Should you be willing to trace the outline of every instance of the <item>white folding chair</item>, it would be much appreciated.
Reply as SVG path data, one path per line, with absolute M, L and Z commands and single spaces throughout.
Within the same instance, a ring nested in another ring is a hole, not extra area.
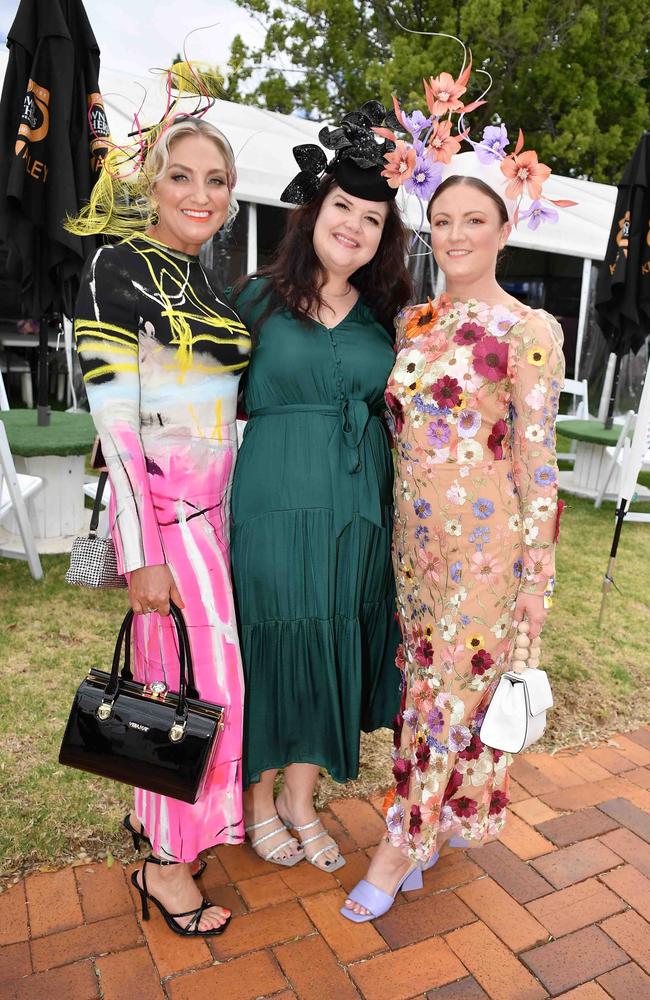
M 606 448 L 606 452 L 610 463 L 606 478 L 604 479 L 600 489 L 596 495 L 594 504 L 596 508 L 600 508 L 615 469 L 621 469 L 623 461 L 623 453 L 626 441 L 629 443 L 629 436 L 635 425 L 636 417 L 634 411 L 630 410 L 625 416 L 623 423 L 620 427 L 620 431 L 618 439 L 615 446 Z
M 5 411 L 10 409 L 7 395 L 1 370 L 0 372 L 0 411 Z
M 32 496 L 42 488 L 44 482 L 40 477 L 16 473 L 13 457 L 11 453 L 4 425 L 0 420 L 0 523 L 8 513 L 12 513 L 18 525 L 24 551 L 8 549 L 0 546 L 0 555 L 10 557 L 26 559 L 33 578 L 38 580 L 44 576 L 34 537 L 26 505 Z
M 569 413 L 557 415 L 556 424 L 559 433 L 561 433 L 561 423 L 568 420 L 589 419 L 588 396 L 588 384 L 586 379 L 580 380 L 566 378 L 560 394 L 571 395 L 573 399 Z M 569 453 L 558 453 L 556 458 L 571 462 L 575 462 L 576 441 L 572 441 Z
M 634 415 L 636 422 L 633 435 L 645 434 L 645 449 L 638 472 L 650 472 L 650 419 L 646 423 L 645 430 L 640 427 L 636 413 Z M 619 451 L 616 462 L 621 470 L 620 480 L 621 484 L 625 482 L 631 453 L 633 436 L 628 434 L 625 438 Z M 635 522 L 650 522 L 650 513 L 636 512 L 628 512 L 626 516 L 626 521 Z M 629 504 L 633 500 L 632 496 L 625 496 Z M 622 498 L 619 490 L 617 507 Z M 647 499 L 647 489 L 645 495 L 641 499 Z M 637 476 L 637 489 L 638 487 L 638 474 Z

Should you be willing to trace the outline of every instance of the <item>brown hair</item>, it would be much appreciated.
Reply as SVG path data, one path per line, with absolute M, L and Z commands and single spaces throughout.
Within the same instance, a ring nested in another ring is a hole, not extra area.
M 312 317 L 325 305 L 319 291 L 324 271 L 313 246 L 313 232 L 322 204 L 336 182 L 333 176 L 326 175 L 316 197 L 310 202 L 289 212 L 285 232 L 280 242 L 274 261 L 253 274 L 241 278 L 233 285 L 233 302 L 254 277 L 263 277 L 269 279 L 255 300 L 256 304 L 267 298 L 264 310 L 253 325 L 252 333 L 255 341 L 262 325 L 273 312 L 286 309 L 296 318 L 312 323 Z M 375 256 L 350 276 L 350 282 L 358 291 L 379 322 L 393 333 L 393 318 L 406 303 L 412 293 L 412 282 L 405 263 L 408 246 L 408 232 L 402 221 L 394 201 L 390 201 L 380 242 Z
M 499 212 L 501 226 L 509 222 L 507 209 L 505 204 L 501 197 L 487 184 L 478 178 L 461 175 L 454 175 L 443 181 L 433 194 L 428 204 L 426 215 L 430 223 L 431 209 L 436 199 L 447 190 L 458 185 L 468 185 L 472 186 L 490 198 L 495 204 Z

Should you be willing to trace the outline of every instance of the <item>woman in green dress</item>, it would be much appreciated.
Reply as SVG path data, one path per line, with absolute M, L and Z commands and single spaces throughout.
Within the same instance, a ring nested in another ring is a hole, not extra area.
M 399 707 L 400 678 L 394 664 L 399 637 L 390 551 L 392 515 L 392 461 L 384 414 L 384 390 L 394 359 L 393 317 L 409 298 L 410 282 L 405 266 L 406 233 L 394 202 L 394 192 L 381 176 L 384 143 L 378 144 L 369 127 L 381 123 L 385 110 L 374 103 L 355 115 L 356 141 L 360 125 L 378 152 L 378 164 L 368 167 L 354 141 L 344 157 L 338 152 L 320 179 L 326 161 L 319 147 L 298 147 L 296 158 L 303 169 L 282 197 L 300 205 L 291 214 L 275 263 L 239 283 L 232 297 L 256 344 L 243 396 L 248 420 L 235 471 L 232 505 L 232 561 L 246 684 L 244 738 L 245 823 L 253 846 L 264 859 L 289 866 L 304 858 L 330 873 L 345 862 L 314 811 L 313 791 L 321 767 L 339 783 L 358 776 L 360 732 L 390 725 Z M 274 804 L 274 781 L 279 769 L 284 768 L 284 786 Z

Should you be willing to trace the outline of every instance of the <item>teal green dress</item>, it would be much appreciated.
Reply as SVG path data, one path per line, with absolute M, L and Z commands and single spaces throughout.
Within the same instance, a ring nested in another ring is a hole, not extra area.
M 395 360 L 392 339 L 361 299 L 334 329 L 297 320 L 287 312 L 276 312 L 262 324 L 243 389 L 248 420 L 235 470 L 232 500 L 231 556 L 246 686 L 244 729 L 244 785 L 257 781 L 262 771 L 297 762 L 316 764 L 326 769 L 340 783 L 358 777 L 360 732 L 391 725 L 400 705 L 400 674 L 394 663 L 400 635 L 395 616 L 395 593 L 390 551 L 392 522 L 392 458 L 384 417 L 384 387 Z M 264 307 L 255 303 L 264 279 L 254 279 L 233 302 L 249 329 Z

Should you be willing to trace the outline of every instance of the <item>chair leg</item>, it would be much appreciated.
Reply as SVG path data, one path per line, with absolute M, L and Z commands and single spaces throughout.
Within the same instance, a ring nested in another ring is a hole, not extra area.
M 28 508 L 31 505 L 29 501 L 26 502 L 22 500 L 18 502 L 14 502 L 12 512 L 17 522 L 26 557 L 31 575 L 35 580 L 39 580 L 43 578 L 43 571 L 36 545 L 34 537 L 32 524 Z

